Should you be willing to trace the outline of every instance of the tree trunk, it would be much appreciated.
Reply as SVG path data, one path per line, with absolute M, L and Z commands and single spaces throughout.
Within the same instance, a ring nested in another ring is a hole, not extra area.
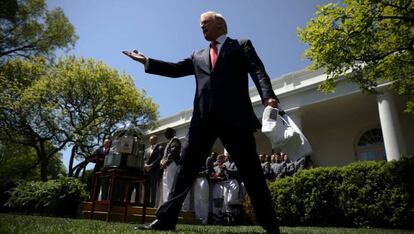
M 48 179 L 47 177 L 48 173 L 47 169 L 48 165 L 48 161 L 49 161 L 47 157 L 42 157 L 40 161 L 40 177 L 41 181 L 47 181 Z
M 38 144 L 29 145 L 34 148 L 36 152 L 38 160 L 39 160 L 38 162 L 40 166 L 40 179 L 43 181 L 47 181 L 47 172 L 48 160 L 43 149 L 44 148 L 40 146 L 40 143 L 36 143 Z
M 39 146 L 38 157 L 40 161 L 40 177 L 41 181 L 46 181 L 49 179 L 47 178 L 48 172 L 48 168 L 49 158 L 46 153 L 47 153 L 45 150 L 44 142 L 40 141 L 39 144 Z
M 71 150 L 71 154 L 68 168 L 68 177 L 72 177 L 73 175 L 73 166 L 74 158 L 77 150 L 77 146 L 75 143 Z

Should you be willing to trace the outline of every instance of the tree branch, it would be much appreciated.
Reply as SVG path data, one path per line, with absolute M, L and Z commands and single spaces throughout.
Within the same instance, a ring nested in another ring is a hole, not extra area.
M 19 51 L 31 48 L 36 48 L 32 45 L 34 44 L 31 44 L 27 45 L 13 49 L 8 51 L 2 52 L 0 53 L 0 57 L 2 57 L 16 52 Z
M 378 16 L 379 21 L 380 20 L 389 19 L 398 19 L 403 21 L 414 22 L 414 18 L 401 16 L 383 16 L 382 15 Z
M 409 2 L 411 1 L 407 1 L 407 4 L 404 6 L 399 6 L 388 2 L 382 1 L 384 0 L 379 0 L 380 3 L 386 6 L 390 6 L 396 8 L 406 10 L 411 3 Z

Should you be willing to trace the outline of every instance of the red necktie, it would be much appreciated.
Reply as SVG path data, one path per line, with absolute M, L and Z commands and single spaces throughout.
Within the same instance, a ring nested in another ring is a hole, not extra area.
M 211 68 L 214 69 L 215 64 L 217 60 L 218 54 L 217 43 L 216 41 L 212 41 L 210 47 L 210 56 L 211 64 Z

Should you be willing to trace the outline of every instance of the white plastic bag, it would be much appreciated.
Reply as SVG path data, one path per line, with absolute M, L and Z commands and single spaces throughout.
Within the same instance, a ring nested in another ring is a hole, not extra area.
M 290 160 L 294 161 L 300 158 L 311 154 L 312 150 L 311 146 L 306 138 L 301 131 L 289 116 L 284 112 L 280 112 L 279 109 L 267 106 L 263 112 L 262 121 L 262 131 L 269 139 L 272 145 L 272 149 L 279 149 L 284 152 L 288 154 Z
M 284 114 L 284 117 L 281 116 L 278 109 L 267 106 L 264 111 L 262 119 L 262 132 L 266 134 L 270 140 L 272 144 L 272 148 L 274 149 L 287 144 L 288 143 L 291 145 L 295 145 L 299 146 L 300 142 L 300 136 L 298 132 L 289 124 L 288 120 L 284 118 L 288 115 Z

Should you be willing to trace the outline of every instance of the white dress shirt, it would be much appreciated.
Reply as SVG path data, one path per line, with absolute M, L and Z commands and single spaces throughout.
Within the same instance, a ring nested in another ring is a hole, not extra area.
M 215 40 L 217 43 L 217 50 L 219 56 L 222 46 L 226 40 L 227 38 L 226 34 L 224 34 L 220 36 Z

